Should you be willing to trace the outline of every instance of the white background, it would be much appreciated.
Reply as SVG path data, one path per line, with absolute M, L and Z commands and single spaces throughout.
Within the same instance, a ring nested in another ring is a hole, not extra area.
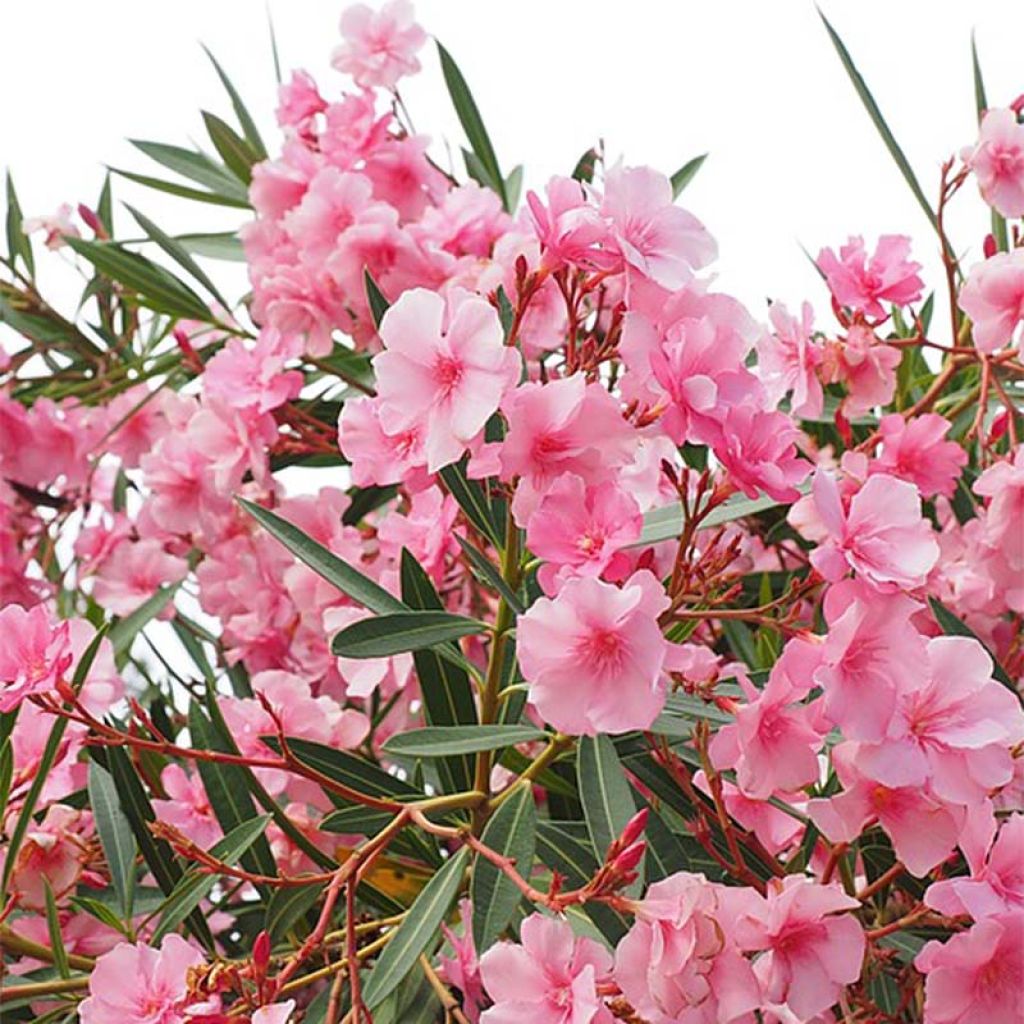
M 604 137 L 609 155 L 671 172 L 697 153 L 712 154 L 683 200 L 720 240 L 719 286 L 739 296 L 760 316 L 768 296 L 794 305 L 807 296 L 824 315 L 827 297 L 798 244 L 814 253 L 855 233 L 909 233 L 934 285 L 940 282 L 934 237 L 863 111 L 809 0 L 630 0 L 621 3 L 560 0 L 418 0 L 418 20 L 451 50 L 474 91 L 505 171 L 523 161 L 529 186 L 538 187 L 553 173 L 568 173 L 587 146 Z M 227 101 L 198 43 L 206 42 L 229 72 L 275 148 L 275 84 L 264 7 L 253 0 L 176 0 L 171 4 L 132 0 L 5 0 L 0 6 L 0 165 L 12 168 L 26 214 L 50 212 L 62 201 L 95 203 L 105 164 L 161 173 L 123 140 L 131 136 L 178 143 L 202 137 L 200 107 L 229 116 Z M 1024 4 L 1007 0 L 824 0 L 823 7 L 848 45 L 931 198 L 937 191 L 939 163 L 975 136 L 969 33 L 975 28 L 991 104 L 1006 105 L 1024 88 L 1019 72 Z M 329 68 L 340 5 L 326 0 L 270 0 L 283 66 L 310 69 L 330 99 L 345 82 Z M 426 70 L 403 89 L 418 130 L 434 135 L 437 151 L 462 145 L 432 47 L 421 54 Z M 237 214 L 158 195 L 124 183 L 116 191 L 174 231 L 209 230 L 237 224 Z M 953 240 L 959 250 L 977 254 L 988 221 L 971 185 L 954 209 Z

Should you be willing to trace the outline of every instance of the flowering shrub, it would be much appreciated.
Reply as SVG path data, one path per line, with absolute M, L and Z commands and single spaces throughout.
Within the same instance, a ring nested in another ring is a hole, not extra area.
M 353 84 L 328 99 L 303 71 L 281 85 L 273 153 L 221 68 L 238 124 L 204 115 L 215 156 L 150 141 L 137 146 L 173 177 L 116 172 L 154 189 L 240 211 L 237 235 L 170 235 L 133 207 L 116 218 L 109 180 L 97 205 L 26 220 L 9 181 L 0 315 L 15 343 L 0 364 L 0 935 L 3 1020 L 127 1024 L 474 1022 L 485 1024 L 692 1024 L 905 1021 L 1006 1024 L 1024 1012 L 1024 456 L 1019 338 L 1024 320 L 1024 102 L 988 110 L 978 69 L 979 140 L 944 165 L 934 210 L 872 102 L 868 107 L 935 228 L 947 278 L 931 293 L 905 237 L 855 238 L 821 249 L 819 311 L 772 302 L 763 323 L 711 283 L 715 241 L 676 201 L 701 159 L 671 176 L 586 153 L 574 171 L 520 197 L 523 169 L 503 172 L 462 74 L 441 46 L 442 71 L 466 136 L 465 174 L 442 165 L 408 120 L 398 83 L 421 67 L 427 39 L 406 0 L 346 11 L 334 64 Z M 37 286 L 38 242 L 67 251 L 85 277 L 78 313 L 62 315 Z M 944 212 L 972 177 L 992 209 L 991 233 L 951 244 Z M 199 258 L 245 255 L 252 291 L 231 303 Z M 827 25 L 841 59 L 863 91 L 847 50 Z

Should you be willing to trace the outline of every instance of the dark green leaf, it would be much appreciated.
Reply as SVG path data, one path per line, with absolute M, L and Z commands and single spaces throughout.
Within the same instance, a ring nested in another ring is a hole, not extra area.
M 172 145 L 140 140 L 130 140 L 134 146 L 161 165 L 204 186 L 220 197 L 234 200 L 248 207 L 248 192 L 243 182 L 229 170 L 204 154 Z
M 357 804 L 353 804 L 330 813 L 320 821 L 319 827 L 321 831 L 339 834 L 358 834 L 370 836 L 379 831 L 389 823 L 393 816 L 391 812 L 377 810 Z
M 505 799 L 488 822 L 481 837 L 482 842 L 491 849 L 511 859 L 521 877 L 529 879 L 535 852 L 537 819 L 531 783 L 517 783 L 517 790 Z M 478 854 L 473 869 L 470 892 L 474 909 L 472 925 L 476 949 L 488 950 L 506 929 L 522 896 L 516 884 L 495 865 Z
M 468 478 L 466 474 L 466 461 L 441 468 L 440 475 L 447 489 L 472 525 L 493 543 L 497 550 L 503 550 L 503 542 L 489 501 L 483 488 L 479 482 Z
M 251 209 L 248 200 L 193 188 L 169 181 L 117 168 L 111 167 L 111 172 L 134 182 L 155 190 L 190 200 L 239 209 Z
M 65 979 L 69 978 L 71 974 L 67 951 L 64 944 L 58 910 L 52 889 L 44 873 L 43 882 L 47 925 L 50 945 L 53 953 L 53 962 L 59 976 Z
M 487 183 L 497 192 L 506 210 L 511 212 L 504 178 L 500 170 L 494 150 L 473 97 L 461 72 L 451 56 L 441 43 L 437 43 L 444 78 L 461 124 L 474 153 L 487 177 Z
M 257 155 L 245 141 L 235 133 L 233 129 L 217 116 L 209 112 L 203 111 L 202 116 L 208 134 L 214 146 L 231 172 L 247 186 L 251 181 L 252 167 L 258 160 Z
M 167 899 L 156 930 L 150 941 L 156 946 L 162 937 L 174 929 L 199 906 L 212 890 L 217 880 L 218 875 L 194 872 L 184 876 Z M 241 823 L 210 848 L 209 852 L 216 860 L 233 867 L 247 850 L 261 838 L 271 818 L 269 814 Z
M 597 161 L 599 157 L 596 148 L 592 147 L 584 152 L 577 162 L 571 176 L 575 180 L 588 183 L 592 182 Z
M 194 291 L 168 271 L 139 254 L 130 252 L 113 242 L 91 242 L 69 237 L 66 243 L 96 267 L 98 271 L 136 292 L 147 307 L 171 316 L 206 321 L 210 319 L 210 311 L 207 305 Z
M 374 280 L 368 269 L 364 268 L 364 283 L 367 299 L 374 322 L 375 327 L 379 329 L 384 315 L 391 306 Z
M 19 257 L 24 265 L 30 278 L 34 277 L 35 270 L 33 254 L 30 241 L 23 229 L 24 216 L 16 192 L 12 177 L 9 170 L 6 177 L 6 198 L 7 202 L 6 219 L 6 229 L 8 256 L 12 266 Z
M 383 745 L 383 751 L 395 756 L 436 758 L 454 754 L 467 754 L 544 739 L 546 735 L 543 730 L 527 725 L 472 725 L 468 726 L 447 726 L 418 728 L 392 736 Z
M 264 926 L 273 941 L 280 941 L 300 918 L 306 914 L 321 898 L 324 888 L 323 884 L 312 884 L 307 886 L 293 887 L 276 890 L 267 905 Z
M 187 252 L 213 259 L 234 262 L 245 262 L 245 254 L 241 241 L 235 232 L 221 232 L 219 233 L 190 233 L 176 236 L 176 240 Z
M 214 67 L 231 101 L 232 106 L 243 132 L 246 141 L 258 160 L 267 159 L 267 152 L 254 121 L 236 89 L 212 53 L 207 47 L 203 46 L 204 50 Z M 271 37 L 273 42 L 273 30 L 271 25 Z M 276 44 L 274 50 L 276 59 Z
M 708 155 L 707 152 L 694 158 L 685 164 L 671 176 L 672 191 L 674 200 L 679 196 L 700 170 Z
M 134 639 L 142 629 L 169 605 L 177 589 L 177 584 L 160 588 L 134 611 L 121 619 L 110 629 L 109 637 L 115 656 L 128 653 Z
M 382 657 L 433 647 L 459 638 L 484 632 L 487 626 L 477 620 L 441 611 L 405 611 L 379 615 L 356 621 L 334 636 L 331 645 L 332 652 L 338 656 L 360 659 Z
M 13 778 L 13 748 L 9 737 L 5 737 L 0 745 L 0 820 L 3 820 L 8 802 Z
M 414 967 L 419 956 L 435 937 L 450 908 L 461 885 L 469 854 L 469 847 L 463 847 L 432 877 L 416 899 L 402 923 L 398 927 L 395 935 L 383 950 L 367 981 L 363 994 L 366 1004 L 371 1010 L 382 1002 Z
M 603 860 L 612 841 L 620 836 L 625 826 L 637 811 L 628 781 L 610 738 L 604 734 L 593 737 L 581 737 L 578 745 L 577 762 L 577 781 L 588 830 L 592 840 L 595 853 L 599 860 Z
M 134 887 L 137 846 L 130 822 L 122 810 L 115 785 L 109 773 L 99 763 L 93 762 L 89 765 L 88 784 L 89 801 L 97 830 L 110 872 L 112 885 L 118 897 L 124 918 L 130 920 L 132 913 L 132 895 Z
M 460 535 L 456 535 L 456 539 L 462 548 L 476 574 L 508 603 L 517 614 L 521 614 L 525 610 L 519 597 L 511 590 L 498 569 L 481 551 Z

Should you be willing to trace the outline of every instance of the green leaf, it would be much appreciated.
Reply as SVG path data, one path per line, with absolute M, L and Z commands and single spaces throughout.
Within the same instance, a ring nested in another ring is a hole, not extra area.
M 89 801 L 98 834 L 110 872 L 112 885 L 118 897 L 124 919 L 129 920 L 132 915 L 132 901 L 135 877 L 136 843 L 129 820 L 122 810 L 116 787 L 108 771 L 95 761 L 89 765 L 88 786 Z
M 181 879 L 167 900 L 151 943 L 158 944 L 164 935 L 173 930 L 194 911 L 213 889 L 219 877 L 215 874 L 191 872 Z M 272 816 L 265 815 L 241 823 L 211 847 L 209 852 L 213 857 L 229 866 L 234 866 L 242 856 L 264 833 Z
M 113 242 L 93 242 L 67 237 L 67 244 L 96 267 L 98 271 L 136 292 L 147 307 L 174 317 L 207 321 L 211 318 L 208 305 L 189 287 L 169 272 L 138 253 L 132 253 Z
M 933 226 L 939 230 L 937 217 L 924 193 L 910 164 L 887 124 L 878 106 L 860 73 L 857 69 L 847 48 L 824 14 L 819 9 L 819 14 L 844 67 L 857 93 L 888 150 L 919 204 Z M 944 246 L 949 249 L 948 243 L 943 239 Z
M 373 835 L 387 825 L 393 816 L 390 811 L 380 811 L 357 804 L 353 804 L 330 813 L 321 820 L 318 827 L 320 831 L 331 833 Z
M 604 734 L 593 737 L 580 737 L 577 755 L 577 781 L 587 826 L 597 858 L 602 862 L 612 841 L 621 835 L 626 825 L 636 812 L 633 796 L 623 768 L 610 738 Z
M 210 112 L 203 111 L 202 116 L 207 132 L 215 148 L 224 161 L 229 170 L 242 182 L 247 185 L 251 182 L 252 167 L 258 160 L 257 155 L 245 141 L 224 121 Z
M 187 252 L 213 259 L 234 262 L 245 262 L 245 254 L 241 241 L 235 232 L 220 232 L 218 233 L 192 233 L 175 236 L 175 239 Z
M 423 703 L 425 721 L 432 726 L 474 725 L 478 720 L 477 704 L 469 675 L 461 666 L 441 657 L 437 651 L 427 649 L 414 652 L 413 657 Z M 400 564 L 401 593 L 404 600 L 412 608 L 422 610 L 443 610 L 443 603 L 427 573 L 407 549 L 403 548 Z M 452 793 L 466 791 L 473 787 L 475 760 L 469 756 L 449 756 L 437 763 L 438 773 L 444 791 Z
M 264 927 L 275 942 L 282 940 L 297 921 L 309 911 L 319 900 L 324 890 L 324 884 L 312 884 L 305 886 L 301 886 L 279 889 L 274 892 L 267 905 L 264 921 Z
M 975 35 L 972 30 L 971 39 L 971 49 L 974 86 L 978 123 L 980 127 L 988 105 L 980 63 L 976 45 Z M 992 233 L 999 251 L 1008 251 L 1008 238 L 1007 221 L 998 211 L 992 208 L 991 215 Z
M 197 763 L 198 770 L 215 816 L 227 836 L 240 826 L 256 819 L 258 815 L 245 779 L 245 768 L 240 765 L 204 760 Z M 194 701 L 189 705 L 188 726 L 193 745 L 200 749 L 229 753 L 222 737 L 218 735 L 199 704 Z M 243 866 L 250 872 L 273 876 L 277 874 L 276 864 L 267 841 L 260 836 L 247 848 L 242 860 Z
M 474 753 L 544 739 L 546 734 L 543 730 L 527 725 L 473 725 L 469 726 L 446 726 L 417 728 L 390 737 L 383 745 L 383 751 L 395 756 L 436 758 L 456 754 Z
M 531 783 L 518 783 L 516 792 L 504 800 L 487 824 L 481 837 L 482 842 L 491 849 L 513 860 L 516 871 L 525 879 L 529 878 L 535 853 L 537 818 Z M 473 869 L 470 892 L 474 909 L 472 925 L 476 949 L 488 950 L 506 929 L 522 896 L 516 884 L 491 862 L 478 854 Z
M 63 941 L 61 925 L 58 910 L 52 889 L 44 873 L 43 880 L 46 916 L 50 946 L 53 953 L 54 965 L 60 977 L 66 979 L 72 976 L 67 952 Z
M 510 588 L 498 569 L 485 554 L 460 535 L 456 535 L 456 539 L 459 543 L 471 566 L 475 571 L 479 578 L 497 592 L 517 614 L 522 614 L 525 610 L 521 600 Z
M 779 501 L 765 494 L 752 500 L 741 494 L 733 497 L 714 510 L 701 521 L 700 529 L 708 529 L 788 503 Z M 640 538 L 633 546 L 646 546 L 677 537 L 682 532 L 683 520 L 681 509 L 677 504 L 654 509 L 645 516 L 644 527 Z M 806 493 L 807 487 L 802 485 L 801 492 Z
M 127 654 L 134 639 L 145 626 L 167 608 L 173 598 L 178 586 L 177 584 L 160 588 L 136 609 L 128 615 L 120 619 L 110 630 L 109 637 L 115 656 Z
M 360 659 L 382 657 L 433 647 L 466 636 L 482 633 L 487 629 L 486 624 L 474 619 L 441 611 L 405 611 L 380 615 L 354 622 L 333 637 L 331 651 L 338 656 Z
M 5 737 L 0 745 L 0 820 L 4 820 L 6 810 L 10 794 L 13 778 L 13 749 L 9 737 Z
M 493 510 L 485 492 L 479 481 L 469 479 L 466 474 L 466 459 L 459 463 L 448 465 L 440 470 L 439 474 L 447 489 L 472 525 L 492 543 L 498 551 L 503 550 L 503 543 Z
M 437 45 L 444 78 L 460 122 L 474 153 L 486 176 L 488 185 L 498 194 L 506 211 L 511 212 L 505 181 L 498 164 L 497 158 L 476 104 L 461 72 L 451 56 L 439 41 Z
M 291 523 L 267 509 L 239 496 L 238 503 L 301 561 L 347 596 L 377 614 L 393 613 L 408 611 L 408 607 L 375 582 L 332 553 Z
M 328 778 L 369 796 L 406 802 L 423 798 L 423 792 L 415 787 L 374 764 L 350 753 L 310 741 L 288 736 L 288 745 L 292 753 L 299 761 Z M 279 749 L 276 738 L 261 737 L 275 752 Z
M 205 287 L 216 300 L 226 309 L 230 309 L 230 305 L 209 277 L 195 261 L 181 242 L 169 236 L 145 215 L 126 203 L 126 207 L 145 232 L 161 249 Z
M 259 160 L 267 159 L 267 152 L 254 121 L 236 89 L 211 51 L 203 44 L 203 49 L 213 65 L 231 101 L 233 109 L 241 127 L 246 141 L 251 149 Z M 273 30 L 271 25 L 271 37 L 273 42 Z M 276 62 L 276 43 L 274 49 Z
M 597 148 L 591 147 L 581 155 L 572 172 L 571 177 L 578 181 L 589 183 L 593 181 L 594 172 L 599 156 Z
M 692 159 L 685 164 L 671 176 L 673 199 L 677 198 L 693 179 L 701 168 L 707 158 L 708 154 L 704 153 Z
M 385 313 L 390 308 L 390 304 L 371 275 L 368 269 L 364 268 L 364 285 L 368 302 L 375 327 L 379 329 Z
M 21 258 L 30 278 L 34 278 L 35 268 L 31 243 L 22 226 L 24 217 L 16 192 L 12 177 L 9 170 L 6 177 L 6 198 L 7 202 L 6 221 L 6 233 L 9 262 L 14 265 L 16 258 Z
M 505 189 L 509 212 L 515 212 L 519 205 L 522 191 L 524 169 L 522 165 L 517 165 L 510 173 L 505 180 Z
M 450 908 L 461 885 L 469 854 L 469 847 L 463 847 L 432 877 L 416 899 L 394 936 L 384 948 L 366 983 L 363 993 L 364 1002 L 371 1010 L 380 1004 L 399 984 L 414 967 L 419 956 L 435 937 Z
M 232 172 L 209 157 L 202 153 L 167 144 L 141 140 L 128 140 L 139 150 L 161 165 L 203 186 L 222 198 L 229 198 L 248 206 L 248 192 L 243 182 Z
M 239 209 L 251 209 L 248 200 L 193 188 L 174 182 L 164 180 L 114 167 L 110 167 L 110 172 L 149 188 L 190 200 Z
M 991 651 L 970 628 L 958 617 L 948 609 L 936 598 L 930 597 L 928 601 L 935 619 L 946 635 L 969 637 L 978 642 L 989 655 L 993 663 L 993 676 L 1006 687 L 1012 691 L 1019 701 L 1024 705 L 1024 696 L 1020 693 L 1007 672 L 1000 664 Z

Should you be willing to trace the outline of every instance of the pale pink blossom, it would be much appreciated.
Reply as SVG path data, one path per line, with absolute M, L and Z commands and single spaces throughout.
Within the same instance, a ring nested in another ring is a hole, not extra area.
M 887 405 L 892 400 L 896 384 L 896 370 L 902 358 L 900 350 L 881 341 L 870 327 L 860 323 L 850 325 L 845 339 L 828 346 L 826 353 L 826 375 L 829 382 L 839 381 L 845 384 L 848 392 L 842 403 L 843 414 L 848 418 L 856 418 L 879 406 Z
M 784 304 L 777 302 L 770 306 L 769 315 L 774 331 L 762 335 L 757 344 L 759 369 L 771 396 L 777 399 L 791 392 L 790 408 L 793 415 L 798 418 L 815 419 L 821 415 L 823 407 L 823 393 L 819 370 L 824 358 L 822 344 L 813 338 L 813 312 L 809 303 L 803 302 L 799 319 L 790 313 Z
M 557 588 L 558 581 L 575 576 L 600 576 L 615 562 L 616 552 L 640 538 L 642 515 L 636 501 L 615 482 L 610 480 L 589 488 L 581 478 L 572 473 L 558 477 L 546 492 L 528 523 L 527 542 L 534 554 L 548 563 L 540 569 L 538 578 L 547 593 Z
M 254 346 L 248 347 L 240 338 L 231 338 L 221 350 L 206 364 L 203 376 L 204 394 L 232 408 L 243 409 L 251 408 L 260 413 L 268 412 L 297 397 L 304 381 L 300 371 L 283 369 L 287 359 L 299 353 L 291 351 L 278 332 L 270 328 L 262 331 Z
M 823 737 L 815 727 L 812 708 L 800 702 L 809 690 L 813 671 L 820 658 L 820 649 L 796 638 L 787 645 L 773 668 L 764 689 L 759 691 L 741 674 L 739 678 L 748 702 L 735 709 L 735 722 L 722 727 L 715 735 L 708 750 L 715 768 L 736 768 L 738 789 L 749 798 L 765 799 L 775 790 L 797 790 L 817 779 L 819 772 L 817 755 L 823 744 Z
M 497 312 L 483 300 L 467 296 L 454 303 L 422 288 L 407 292 L 388 310 L 379 328 L 386 350 L 374 358 L 379 400 L 379 415 L 382 428 L 391 434 L 415 427 L 422 428 L 428 468 L 431 473 L 457 460 L 517 382 L 522 360 L 516 350 L 505 346 Z
M 1024 125 L 1019 124 L 1015 111 L 1006 107 L 986 111 L 981 123 L 978 139 L 974 147 L 963 150 L 962 158 L 974 173 L 984 200 L 1005 218 L 1017 218 L 1024 214 Z
M 868 472 L 881 472 L 912 482 L 926 499 L 939 495 L 951 497 L 956 488 L 956 483 L 967 460 L 967 453 L 956 442 L 943 440 L 951 426 L 948 420 L 934 413 L 926 413 L 908 420 L 898 412 L 882 417 L 879 426 L 882 447 L 878 457 L 872 461 Z
M 999 551 L 1010 569 L 1017 573 L 1024 572 L 1024 443 L 1014 450 L 1011 457 L 993 463 L 978 477 L 973 486 L 974 493 L 989 499 L 985 509 L 984 524 L 984 537 L 988 546 Z
M 304 136 L 312 133 L 314 118 L 326 109 L 327 103 L 320 94 L 313 78 L 305 71 L 296 69 L 292 71 L 291 79 L 287 82 L 282 82 L 278 88 L 278 106 L 275 113 L 278 124 L 285 129 L 291 129 Z
M 473 908 L 469 899 L 461 899 L 459 907 L 462 934 L 458 935 L 446 925 L 442 925 L 442 931 L 453 952 L 451 957 L 443 955 L 439 957 L 439 974 L 446 983 L 458 989 L 461 994 L 463 1010 L 472 1024 L 479 1022 L 481 1008 L 487 1001 L 483 988 L 479 961 L 472 930 Z
M 821 662 L 814 672 L 814 680 L 824 690 L 824 711 L 848 739 L 878 741 L 884 738 L 895 711 L 901 690 L 925 679 L 925 642 L 911 621 L 922 605 L 903 594 L 882 594 L 861 580 L 846 580 L 835 584 L 826 591 L 823 608 L 828 628 L 821 651 Z
M 597 208 L 590 200 L 582 184 L 572 178 L 552 177 L 546 187 L 547 207 L 533 190 L 527 194 L 527 204 L 535 230 L 540 241 L 545 265 L 554 269 L 566 263 L 586 269 L 609 264 L 609 256 L 596 248 L 607 239 L 608 227 Z
M 838 488 L 833 475 L 819 469 L 815 474 L 812 493 L 815 506 L 828 533 L 828 539 L 811 553 L 812 564 L 829 581 L 838 581 L 850 569 L 879 590 L 920 587 L 938 559 L 939 550 L 928 521 L 921 516 L 920 497 L 914 484 L 881 474 L 871 476 L 851 499 L 848 510 L 844 511 Z
M 798 487 L 807 477 L 812 467 L 810 463 L 798 456 L 795 446 L 801 434 L 791 419 L 784 413 L 759 409 L 750 404 L 741 403 L 729 407 L 721 421 L 719 437 L 712 442 L 714 452 L 733 482 L 750 498 L 758 497 L 762 491 L 778 501 L 794 501 L 800 494 Z
M 111 613 L 122 616 L 132 613 L 162 587 L 180 582 L 188 572 L 188 562 L 167 552 L 159 540 L 150 538 L 136 541 L 126 541 L 119 544 L 99 568 L 92 592 L 94 599 Z
M 613 1017 L 598 992 L 597 985 L 606 980 L 612 968 L 612 957 L 596 940 L 574 936 L 569 923 L 563 919 L 553 919 L 534 913 L 520 927 L 520 945 L 502 941 L 488 949 L 480 958 L 480 974 L 484 987 L 495 1003 L 479 1017 L 481 1024 L 590 1024 L 613 1024 Z
M 862 236 L 853 236 L 840 248 L 838 257 L 828 248 L 821 250 L 817 263 L 837 303 L 875 319 L 884 318 L 887 314 L 882 302 L 903 306 L 915 301 L 922 295 L 923 283 L 918 275 L 921 265 L 910 260 L 910 238 L 898 235 L 882 235 L 873 254 L 869 258 Z
M 89 977 L 89 997 L 79 1005 L 78 1011 L 82 1024 L 186 1024 L 189 1016 L 218 1011 L 219 1002 L 217 998 L 200 1000 L 189 991 L 188 978 L 190 970 L 200 967 L 204 962 L 203 954 L 175 933 L 165 937 L 159 949 L 143 944 L 120 943 L 112 950 L 99 958 Z
M 687 211 L 673 205 L 672 188 L 668 178 L 649 167 L 626 168 L 617 166 L 608 171 L 604 183 L 605 191 L 600 213 L 608 219 L 611 232 L 610 247 L 618 252 L 626 265 L 665 288 L 678 289 L 691 278 L 692 272 L 709 264 L 717 254 L 717 246 L 700 221 Z
M 974 343 L 980 352 L 990 354 L 1019 338 L 1019 329 L 1024 317 L 1024 248 L 1017 248 L 1007 252 L 999 252 L 972 267 L 958 297 L 959 307 L 971 318 Z
M 393 89 L 401 77 L 417 73 L 421 66 L 416 54 L 426 41 L 426 32 L 415 22 L 412 4 L 407 0 L 390 0 L 377 11 L 364 4 L 354 4 L 345 9 L 341 18 L 340 29 L 344 42 L 333 52 L 332 63 L 337 70 L 351 75 L 357 85 L 366 88 L 379 87 Z
M 375 149 L 367 158 L 363 171 L 372 184 L 374 198 L 396 209 L 403 224 L 418 220 L 435 207 L 449 190 L 449 181 L 431 162 L 427 154 L 430 138 L 420 135 L 388 140 L 386 144 Z
M 924 1018 L 925 1024 L 992 1024 L 1019 1020 L 1024 1000 L 1024 910 L 985 918 L 967 931 L 956 934 L 943 943 L 934 940 L 927 943 L 915 959 L 914 966 L 926 976 Z
M 89 844 L 93 837 L 92 813 L 56 803 L 50 805 L 42 821 L 30 823 L 11 869 L 10 891 L 23 908 L 44 912 L 47 906 L 46 891 L 47 885 L 57 902 L 63 902 L 79 882 L 90 858 Z
M 214 815 L 202 780 L 197 770 L 190 774 L 180 765 L 172 762 L 165 766 L 160 777 L 161 784 L 167 795 L 167 799 L 153 799 L 152 804 L 159 820 L 173 826 L 202 849 L 209 849 L 223 834 L 221 826 Z
M 25 219 L 21 226 L 23 232 L 27 235 L 42 231 L 45 235 L 44 245 L 49 249 L 56 250 L 65 245 L 67 237 L 80 238 L 81 234 L 78 228 L 71 219 L 73 211 L 70 204 L 66 203 L 60 205 L 54 214 L 35 217 Z
M 995 840 L 983 862 L 973 865 L 970 876 L 943 879 L 932 884 L 924 895 L 927 905 L 947 916 L 967 915 L 977 920 L 1004 913 L 1024 911 L 1024 814 L 1017 813 L 1008 818 L 1002 825 Z
M 411 490 L 420 490 L 430 479 L 426 472 L 426 456 L 423 443 L 423 428 L 419 423 L 396 433 L 386 433 L 380 423 L 380 400 L 376 397 L 350 398 L 344 403 L 339 421 L 339 447 L 351 462 L 352 481 L 358 486 L 378 485 L 383 486 L 402 482 Z
M 284 1002 L 261 1007 L 252 1014 L 251 1024 L 288 1024 L 296 1005 L 295 1000 L 288 1000 Z
M 801 876 L 789 876 L 783 880 L 772 879 L 768 884 L 765 898 L 746 902 L 746 910 L 740 914 L 732 932 L 739 946 L 746 951 L 762 951 L 753 966 L 767 1002 L 786 1005 L 801 1021 L 810 1020 L 836 1003 L 845 986 L 854 983 L 860 976 L 866 943 L 862 928 L 854 916 L 841 912 L 860 908 L 859 902 L 836 887 L 819 885 Z
M 752 1021 L 752 1012 L 762 1005 L 760 987 L 749 962 L 741 954 L 728 927 L 723 927 L 722 904 L 728 893 L 723 887 L 708 882 L 703 875 L 679 872 L 651 885 L 642 901 L 636 907 L 636 921 L 616 949 L 614 978 L 628 1001 L 648 1024 L 727 1024 Z
M 580 577 L 566 582 L 555 599 L 539 598 L 518 622 L 518 648 L 523 674 L 529 685 L 529 699 L 541 716 L 560 731 L 578 736 L 648 728 L 662 708 L 665 697 L 665 664 L 669 651 L 656 618 L 669 602 L 658 580 L 646 569 L 633 574 L 621 589 L 593 578 Z
M 18 706 L 26 696 L 51 690 L 70 668 L 72 657 L 69 647 L 69 627 L 67 623 L 55 624 L 45 606 L 37 605 L 27 611 L 19 605 L 12 604 L 0 609 L 0 634 L 3 638 L 0 648 L 0 712 L 9 712 Z

